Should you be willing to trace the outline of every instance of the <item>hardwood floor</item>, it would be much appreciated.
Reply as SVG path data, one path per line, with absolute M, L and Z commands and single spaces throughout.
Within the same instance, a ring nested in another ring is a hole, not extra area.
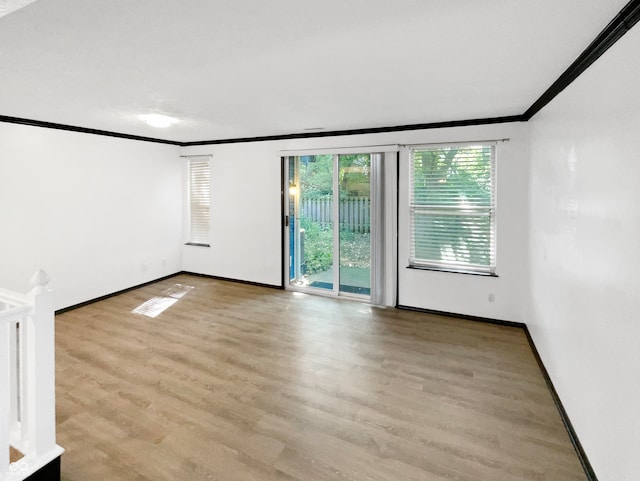
M 62 457 L 62 478 L 67 481 L 116 480 L 269 480 L 574 481 L 586 479 L 522 330 L 401 310 L 376 308 L 365 304 L 182 275 L 56 316 L 58 443 L 68 450 Z M 156 306 L 172 305 L 154 318 L 131 312 L 154 297 Z
M 10 446 L 9 453 L 9 457 L 10 463 L 13 463 L 19 461 L 23 456 L 23 454 L 18 450 Z

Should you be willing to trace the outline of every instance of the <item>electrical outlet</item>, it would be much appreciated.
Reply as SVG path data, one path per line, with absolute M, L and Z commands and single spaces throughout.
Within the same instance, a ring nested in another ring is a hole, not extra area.
M 493 303 L 494 301 L 495 303 L 495 294 L 493 293 L 489 293 L 488 297 L 488 301 Z

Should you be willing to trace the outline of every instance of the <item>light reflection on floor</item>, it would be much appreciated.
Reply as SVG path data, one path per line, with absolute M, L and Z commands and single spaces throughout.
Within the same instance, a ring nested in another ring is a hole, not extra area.
M 131 312 L 136 314 L 140 314 L 148 317 L 155 318 L 174 304 L 194 288 L 194 287 L 181 284 L 175 284 L 164 291 L 162 296 L 151 298 L 135 308 Z

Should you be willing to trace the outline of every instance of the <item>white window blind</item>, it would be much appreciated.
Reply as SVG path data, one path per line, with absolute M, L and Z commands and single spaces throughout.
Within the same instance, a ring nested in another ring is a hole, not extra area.
M 188 157 L 189 219 L 190 217 L 189 244 L 202 245 L 209 246 L 210 214 L 210 177 L 209 156 Z
M 495 144 L 477 145 L 442 145 L 413 148 L 410 152 L 411 165 L 410 210 L 410 266 L 474 273 L 495 274 L 495 233 L 496 229 L 495 202 Z

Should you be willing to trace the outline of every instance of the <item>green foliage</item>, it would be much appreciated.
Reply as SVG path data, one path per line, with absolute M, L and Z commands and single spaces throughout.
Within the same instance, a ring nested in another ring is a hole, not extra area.
M 472 147 L 434 148 L 414 151 L 413 163 L 414 175 L 414 204 L 428 208 L 430 212 L 417 214 L 414 219 L 416 232 L 421 232 L 424 239 L 438 239 L 440 242 L 416 242 L 416 256 L 425 260 L 462 262 L 478 265 L 490 265 L 490 241 L 488 235 L 491 225 L 488 214 L 491 204 L 491 148 L 487 146 L 479 147 Z M 457 215 L 451 215 L 453 206 L 459 210 Z
M 460 202 L 475 205 L 486 205 L 490 202 L 491 190 L 491 149 L 487 147 L 480 150 L 473 148 L 449 148 L 418 150 L 414 151 L 414 172 L 416 201 L 420 204 L 427 205 L 437 205 L 445 198 L 455 197 Z
M 341 266 L 364 268 L 370 268 L 371 260 L 371 239 L 369 233 L 357 233 L 349 230 L 341 229 L 340 234 L 340 262 Z
M 305 270 L 307 274 L 311 274 L 328 270 L 332 266 L 333 260 L 333 232 L 329 229 L 322 229 L 319 223 L 313 221 L 303 217 L 300 220 L 300 227 L 305 230 L 304 259 L 303 264 L 306 268 Z
M 299 168 L 297 176 L 300 184 L 300 194 L 303 199 L 333 199 L 334 155 L 299 156 Z M 303 211 L 299 226 L 305 231 L 303 267 L 306 274 L 312 274 L 330 269 L 333 263 L 333 233 L 330 227 L 323 228 L 321 224 L 304 217 Z M 338 192 L 341 199 L 351 196 L 368 196 L 371 158 L 370 154 L 350 154 L 339 156 L 339 170 L 337 174 L 339 186 Z M 349 266 L 369 268 L 370 234 L 357 234 L 341 227 L 340 234 L 341 256 Z
M 371 158 L 370 154 L 344 154 L 339 156 L 339 190 L 341 199 L 350 196 L 369 196 L 370 188 L 370 174 Z
M 300 156 L 300 168 L 299 175 L 301 191 L 306 198 L 315 198 L 325 196 L 331 196 L 333 191 L 333 155 Z M 340 196 L 359 195 L 359 190 L 366 189 L 368 196 L 368 190 L 370 175 L 370 154 L 346 154 L 339 156 L 339 166 L 338 179 Z
M 331 229 L 323 229 L 319 223 L 303 217 L 300 221 L 300 227 L 305 230 L 304 264 L 306 268 L 305 273 L 312 274 L 325 271 L 331 268 L 333 263 L 333 234 Z M 340 230 L 341 265 L 346 265 L 353 267 L 370 268 L 370 233 L 355 233 L 346 229 Z
M 332 195 L 333 179 L 333 155 L 317 155 L 315 156 L 300 156 L 300 163 L 299 177 L 300 181 L 301 191 L 306 197 L 318 197 Z

